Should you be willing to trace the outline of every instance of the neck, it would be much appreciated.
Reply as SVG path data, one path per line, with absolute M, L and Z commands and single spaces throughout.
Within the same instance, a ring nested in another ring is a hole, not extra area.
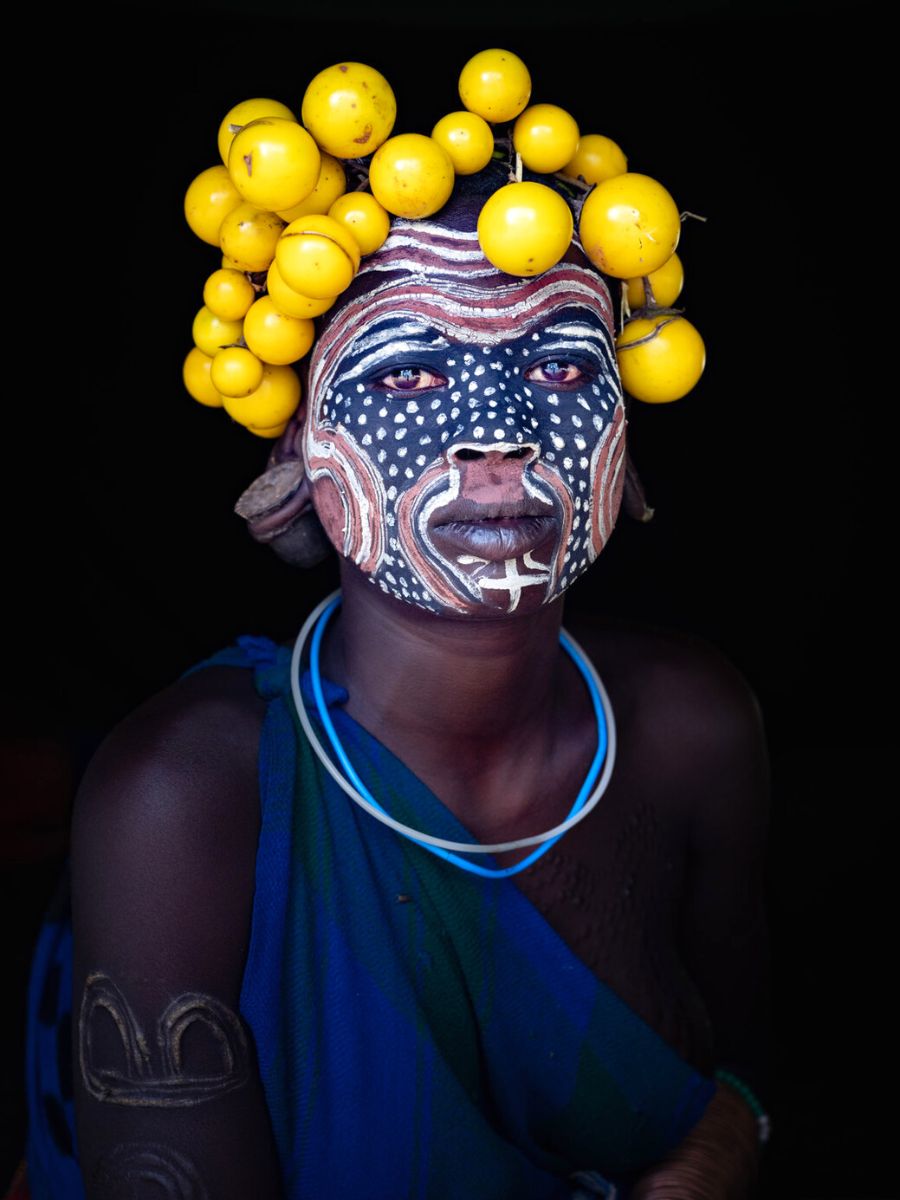
M 323 648 L 323 673 L 349 691 L 348 713 L 377 736 L 385 731 L 433 740 L 437 734 L 444 745 L 498 746 L 511 735 L 518 738 L 546 723 L 554 712 L 562 665 L 559 638 L 562 615 L 562 600 L 526 615 L 482 620 L 437 616 L 383 594 L 353 566 L 342 563 L 343 605 Z

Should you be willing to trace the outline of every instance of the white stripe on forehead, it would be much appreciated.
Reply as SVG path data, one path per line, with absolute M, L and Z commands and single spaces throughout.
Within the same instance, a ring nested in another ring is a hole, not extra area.
M 535 351 L 542 355 L 555 352 L 568 353 L 575 349 L 583 350 L 604 363 L 606 362 L 611 349 L 602 331 L 594 330 L 589 338 L 569 338 L 565 340 L 549 342 L 540 341 L 535 347 Z
M 591 337 L 596 336 L 597 331 L 594 326 L 573 321 L 569 321 L 545 327 L 544 332 L 547 334 L 568 337 L 573 337 L 586 336 Z
M 393 320 L 388 324 L 382 325 L 353 339 L 345 353 L 354 354 L 371 351 L 393 341 L 401 341 L 417 348 L 440 349 L 449 348 L 450 344 L 443 336 L 429 336 L 433 332 L 419 320 L 399 323 Z
M 434 273 L 429 267 L 424 267 L 419 257 L 403 257 L 399 254 L 388 259 L 380 258 L 367 268 L 365 273 L 374 272 L 390 273 L 402 271 L 417 281 L 431 281 Z M 476 252 L 458 252 L 451 249 L 441 251 L 441 257 L 445 269 L 450 261 L 470 262 L 471 266 L 466 267 L 466 279 L 489 278 L 495 276 L 498 272 L 484 257 L 480 249 Z
M 330 382 L 340 362 L 363 351 L 365 339 L 376 335 L 375 326 L 390 320 L 392 338 L 403 328 L 422 336 L 425 330 L 459 344 L 494 346 L 521 338 L 542 317 L 562 305 L 586 308 L 599 315 L 612 336 L 613 318 L 609 292 L 597 272 L 563 261 L 536 278 L 510 279 L 492 270 L 493 286 L 480 288 L 451 270 L 433 271 L 424 278 L 404 276 L 383 281 L 346 304 L 335 316 L 314 347 L 310 365 L 310 395 L 320 396 L 325 383 Z M 582 322 L 560 323 L 560 328 L 571 324 L 582 328 Z M 585 324 L 595 338 L 598 330 Z
M 432 222 L 423 221 L 411 222 L 395 219 L 388 237 L 377 253 L 362 260 L 359 275 L 363 276 L 370 272 L 403 271 L 418 279 L 426 279 L 436 270 L 457 267 L 471 277 L 489 277 L 496 274 L 496 269 L 488 261 L 481 250 L 476 231 L 451 229 Z
M 449 349 L 449 344 L 443 339 L 427 339 L 423 337 L 398 340 L 390 336 L 381 340 L 369 353 L 361 353 L 352 366 L 331 377 L 330 387 L 340 387 L 353 381 L 392 357 L 403 357 L 420 352 L 430 351 L 436 349 Z M 360 343 L 354 343 L 354 353 L 360 350 Z M 388 335 L 392 335 L 396 330 L 387 330 Z

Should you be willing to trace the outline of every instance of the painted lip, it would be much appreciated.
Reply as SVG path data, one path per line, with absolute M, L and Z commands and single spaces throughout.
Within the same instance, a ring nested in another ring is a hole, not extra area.
M 458 554 L 468 554 L 490 561 L 502 561 L 521 556 L 550 541 L 554 541 L 559 537 L 560 525 L 557 516 L 548 514 L 546 505 L 538 512 L 533 502 L 510 503 L 482 506 L 462 501 L 447 506 L 439 515 L 438 522 L 431 527 L 430 534 L 437 549 L 447 558 Z M 486 515 L 485 509 L 515 510 L 512 514 L 500 511 L 495 515 Z M 478 516 L 469 515 L 472 507 L 482 514 Z M 453 510 L 465 509 L 458 516 Z

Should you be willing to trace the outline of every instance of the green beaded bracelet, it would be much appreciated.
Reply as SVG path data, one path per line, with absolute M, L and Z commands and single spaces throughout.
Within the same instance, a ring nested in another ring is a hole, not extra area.
M 760 1101 L 747 1083 L 742 1080 L 732 1072 L 724 1069 L 716 1069 L 714 1073 L 715 1079 L 727 1084 L 736 1091 L 744 1100 L 753 1113 L 757 1122 L 759 1143 L 764 1144 L 769 1140 L 771 1129 L 771 1122 Z

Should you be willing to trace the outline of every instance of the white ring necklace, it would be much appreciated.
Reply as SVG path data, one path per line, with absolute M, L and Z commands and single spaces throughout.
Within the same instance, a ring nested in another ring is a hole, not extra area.
M 578 801 L 571 814 L 563 821 L 544 833 L 494 844 L 457 842 L 427 834 L 396 820 L 367 798 L 345 777 L 326 752 L 309 718 L 300 690 L 300 668 L 303 653 L 312 630 L 328 607 L 334 609 L 340 601 L 340 589 L 325 598 L 311 613 L 300 630 L 293 649 L 290 672 L 292 698 L 302 727 L 316 755 L 339 787 L 367 813 L 402 835 L 427 848 L 469 854 L 492 854 L 543 844 L 560 837 L 590 814 L 606 791 L 612 774 L 616 753 L 616 730 L 614 716 L 608 694 L 595 668 L 578 643 L 563 631 L 560 640 L 585 678 L 596 704 L 598 697 L 606 727 L 606 751 L 600 776 L 589 795 L 579 807 Z M 527 860 L 499 873 L 478 867 L 478 872 L 493 875 L 512 873 L 528 864 Z M 458 865 L 472 870 L 473 865 L 454 858 Z M 335 734 L 332 739 L 338 752 L 343 753 Z M 585 784 L 597 763 L 597 755 Z

